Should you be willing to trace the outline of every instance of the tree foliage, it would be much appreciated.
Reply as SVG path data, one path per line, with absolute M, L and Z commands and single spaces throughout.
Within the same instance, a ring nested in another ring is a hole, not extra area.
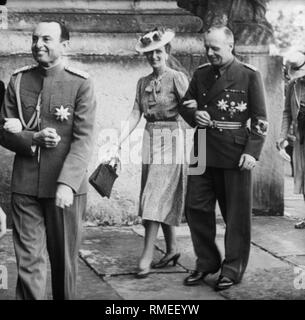
M 300 8 L 288 10 L 284 10 L 282 9 L 272 15 L 269 20 L 272 25 L 274 29 L 275 43 L 276 47 L 281 51 L 286 51 L 292 47 L 296 47 L 305 50 L 305 6 L 304 9 Z

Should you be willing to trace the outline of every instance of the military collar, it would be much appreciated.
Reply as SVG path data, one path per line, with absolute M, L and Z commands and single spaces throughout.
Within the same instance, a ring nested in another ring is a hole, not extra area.
M 240 63 L 241 63 L 235 56 L 233 60 L 231 63 L 226 69 L 226 79 L 229 80 L 234 80 L 238 72 L 240 67 Z
M 56 74 L 60 71 L 64 69 L 64 65 L 62 61 L 56 65 L 52 67 L 48 68 L 44 68 L 43 66 L 39 65 L 38 68 L 43 76 L 45 77 L 52 76 Z
M 221 75 L 222 77 L 223 75 L 230 66 L 231 66 L 235 59 L 235 57 L 233 57 L 233 59 L 224 65 L 219 68 L 219 71 Z

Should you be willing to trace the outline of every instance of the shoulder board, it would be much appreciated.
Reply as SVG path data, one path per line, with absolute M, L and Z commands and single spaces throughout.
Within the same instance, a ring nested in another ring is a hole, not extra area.
M 251 64 L 243 63 L 244 66 L 249 69 L 253 71 L 258 71 L 258 69 L 252 65 Z
M 89 74 L 88 73 L 74 68 L 69 66 L 67 66 L 66 65 L 65 70 L 73 74 L 81 77 L 85 79 L 88 79 L 89 78 Z
M 18 69 L 13 72 L 13 75 L 15 75 L 21 72 L 25 72 L 33 69 L 38 65 L 29 65 L 31 66 L 26 66 Z
M 205 63 L 205 64 L 198 66 L 197 70 L 198 69 L 201 69 L 211 65 L 210 63 Z

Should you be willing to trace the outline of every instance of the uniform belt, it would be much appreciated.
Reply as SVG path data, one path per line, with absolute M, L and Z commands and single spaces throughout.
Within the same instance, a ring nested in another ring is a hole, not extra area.
M 147 121 L 148 122 L 157 122 L 162 121 L 160 122 L 165 122 L 170 121 L 168 122 L 173 122 L 177 121 L 177 119 L 179 118 L 175 117 L 160 119 L 156 119 L 154 115 L 145 115 L 144 117 Z
M 212 120 L 211 123 L 210 127 L 212 128 L 221 129 L 226 129 L 230 130 L 239 129 L 246 126 L 245 125 L 245 124 L 241 122 L 232 122 L 220 121 Z

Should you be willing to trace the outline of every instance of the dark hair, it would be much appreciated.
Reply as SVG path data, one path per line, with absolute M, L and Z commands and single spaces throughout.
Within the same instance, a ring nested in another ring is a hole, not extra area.
M 165 46 L 165 50 L 167 54 L 170 54 L 171 53 L 171 49 L 172 47 L 170 43 L 167 43 Z
M 65 22 L 61 20 L 62 21 L 54 20 L 45 20 L 40 22 L 41 23 L 57 23 L 59 25 L 61 33 L 60 36 L 60 40 L 63 41 L 61 42 L 70 40 L 70 36 L 69 31 L 66 25 L 65 26 Z
M 227 26 L 223 25 L 214 25 L 205 31 L 205 34 L 207 34 L 214 30 L 222 30 L 228 41 L 231 41 L 233 45 L 232 53 L 235 57 L 236 54 L 235 49 L 235 39 L 233 31 Z

